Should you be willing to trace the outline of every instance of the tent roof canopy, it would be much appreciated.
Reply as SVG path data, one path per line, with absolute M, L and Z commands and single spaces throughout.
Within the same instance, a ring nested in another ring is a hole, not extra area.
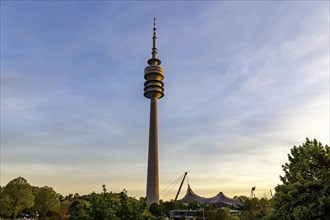
M 231 206 L 240 206 L 244 205 L 244 201 L 240 198 L 230 198 L 226 196 L 225 196 L 223 192 L 219 192 L 216 196 L 209 198 L 202 197 L 193 192 L 193 191 L 188 183 L 188 188 L 186 193 L 184 197 L 183 198 L 178 201 L 180 201 L 184 203 L 198 202 L 200 204 L 221 204 Z

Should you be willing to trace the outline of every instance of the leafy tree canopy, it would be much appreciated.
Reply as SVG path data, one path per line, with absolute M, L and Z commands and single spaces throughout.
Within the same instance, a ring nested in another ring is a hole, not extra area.
M 0 194 L 0 209 L 1 215 L 9 217 L 16 218 L 17 216 L 22 210 L 30 208 L 34 205 L 34 197 L 32 193 L 32 188 L 28 182 L 23 178 L 19 177 L 9 182 L 4 188 Z
M 41 219 L 45 219 L 48 213 L 52 211 L 53 212 L 60 208 L 60 202 L 58 196 L 58 195 L 53 189 L 53 188 L 46 186 L 44 186 L 39 189 L 35 197 L 35 204 L 34 209 L 39 212 L 40 217 Z
M 282 165 L 284 176 L 279 176 L 283 184 L 277 186 L 274 203 L 275 207 L 274 218 L 280 220 L 290 220 L 329 219 L 330 213 L 330 148 L 326 145 L 324 146 L 316 140 L 310 140 L 307 138 L 305 143 L 298 147 L 294 146 L 291 150 L 291 154 L 288 154 L 288 158 L 289 162 Z
M 216 211 L 216 215 L 215 219 L 218 220 L 231 220 L 232 218 L 231 213 L 230 215 L 230 210 L 227 208 L 218 208 Z

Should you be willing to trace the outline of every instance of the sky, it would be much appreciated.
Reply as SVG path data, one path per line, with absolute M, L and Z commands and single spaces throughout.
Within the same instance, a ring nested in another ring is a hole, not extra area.
M 279 176 L 283 174 L 281 165 L 287 162 L 287 155 L 292 147 L 300 145 L 308 138 L 318 140 L 324 145 L 329 143 L 329 1 L 101 1 L 7 1 L 1 0 L 1 187 L 13 179 L 22 175 L 32 186 L 52 186 L 56 192 L 66 195 L 71 193 L 88 194 L 92 192 L 101 192 L 104 183 L 109 191 L 119 192 L 126 188 L 128 195 L 138 198 L 146 194 L 146 183 L 150 101 L 143 96 L 144 70 L 151 55 L 153 18 L 157 18 L 157 38 L 158 55 L 165 70 L 165 96 L 158 101 L 159 163 L 161 199 L 169 200 L 174 198 L 179 185 L 169 185 L 188 171 L 188 178 L 179 197 L 183 197 L 189 183 L 192 189 L 201 196 L 210 197 L 222 192 L 229 196 L 250 195 L 251 187 L 256 186 L 255 196 L 267 196 L 280 182 Z

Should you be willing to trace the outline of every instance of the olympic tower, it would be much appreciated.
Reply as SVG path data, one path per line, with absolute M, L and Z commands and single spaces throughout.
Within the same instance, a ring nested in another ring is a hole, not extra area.
M 159 180 L 158 157 L 158 134 L 157 111 L 157 100 L 164 96 L 164 84 L 162 81 L 164 78 L 164 68 L 160 66 L 161 62 L 158 56 L 156 45 L 156 19 L 154 18 L 153 38 L 152 57 L 148 62 L 149 66 L 145 67 L 144 74 L 144 79 L 146 80 L 144 84 L 144 96 L 150 100 L 150 118 L 149 137 L 148 160 L 147 183 L 147 200 L 149 204 L 155 203 L 159 203 Z

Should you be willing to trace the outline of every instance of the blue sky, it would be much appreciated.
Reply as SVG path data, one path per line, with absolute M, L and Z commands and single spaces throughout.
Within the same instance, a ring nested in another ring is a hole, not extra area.
M 131 196 L 139 197 L 145 195 L 149 120 L 149 101 L 143 97 L 143 70 L 151 56 L 153 17 L 157 16 L 158 53 L 165 71 L 165 97 L 158 102 L 159 132 L 160 183 L 161 191 L 187 170 L 190 184 L 196 193 L 206 196 L 212 196 L 222 191 L 227 195 L 249 195 L 252 186 L 257 186 L 256 195 L 261 196 L 280 183 L 281 167 L 287 160 L 287 154 L 293 146 L 302 144 L 306 137 L 315 138 L 325 144 L 329 144 L 329 1 L 271 1 L 267 2 L 255 1 L 53 1 L 1 1 L 1 186 L 19 176 L 25 177 L 31 185 L 51 186 L 60 194 L 100 192 L 104 183 L 110 191 L 118 192 L 125 188 Z M 165 200 L 175 198 L 176 188 L 165 198 L 161 195 Z

